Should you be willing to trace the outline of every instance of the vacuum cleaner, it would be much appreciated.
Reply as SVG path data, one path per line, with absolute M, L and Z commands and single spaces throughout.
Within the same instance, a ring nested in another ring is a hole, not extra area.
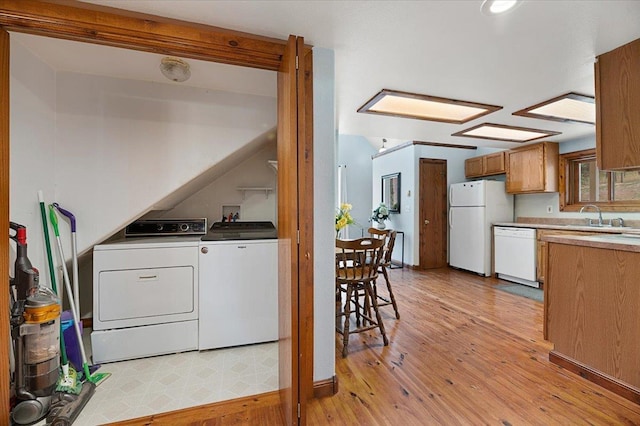
M 96 385 L 87 380 L 78 395 L 55 391 L 60 372 L 59 349 L 61 303 L 55 293 L 48 288 L 39 286 L 39 271 L 31 265 L 27 256 L 26 227 L 10 221 L 10 239 L 16 242 L 16 256 L 14 278 L 10 280 L 11 317 L 10 321 L 15 370 L 11 388 L 15 398 L 11 414 L 12 425 L 27 425 L 32 424 L 46 417 L 47 426 L 71 426 L 95 391 Z
M 33 423 L 45 417 L 49 411 L 51 399 L 59 376 L 59 337 L 60 303 L 56 295 L 49 288 L 39 286 L 39 274 L 37 269 L 33 268 L 27 256 L 26 227 L 10 221 L 10 228 L 15 234 L 9 236 L 16 244 L 16 256 L 14 278 L 10 280 L 10 295 L 11 305 L 10 324 L 15 363 L 13 386 L 16 402 L 11 413 L 11 419 L 16 424 L 24 425 Z

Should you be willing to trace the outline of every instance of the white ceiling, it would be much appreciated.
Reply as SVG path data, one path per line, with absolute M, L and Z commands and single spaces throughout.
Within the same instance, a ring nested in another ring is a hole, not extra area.
M 594 135 L 594 125 L 571 124 L 513 116 L 513 112 L 568 92 L 594 95 L 593 63 L 596 56 L 640 37 L 640 1 L 526 0 L 515 10 L 502 16 L 486 16 L 480 12 L 481 0 L 449 1 L 299 1 L 125 0 L 88 0 L 93 3 L 285 39 L 290 34 L 303 35 L 307 44 L 335 51 L 336 114 L 339 134 L 365 135 L 377 147 L 385 137 L 393 144 L 409 140 L 414 140 L 504 148 L 514 147 L 518 144 L 450 136 L 455 132 L 486 122 L 536 128 L 563 133 L 550 139 L 562 142 Z M 21 40 L 55 68 L 141 79 L 163 81 L 157 68 L 160 56 L 150 54 L 50 40 L 43 45 L 22 35 Z M 462 125 L 450 124 L 356 113 L 359 107 L 383 88 L 504 106 L 502 110 Z M 193 76 L 186 84 L 273 96 L 275 92 L 275 76 L 270 72 L 218 65 L 210 72 L 211 64 L 190 60 Z M 66 43 L 60 49 L 53 43 Z

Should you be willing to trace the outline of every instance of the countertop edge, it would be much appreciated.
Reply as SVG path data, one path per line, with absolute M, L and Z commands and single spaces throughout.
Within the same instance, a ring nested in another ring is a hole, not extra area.
M 582 231 L 598 233 L 613 234 L 629 233 L 630 234 L 640 234 L 640 229 L 638 228 L 603 227 L 572 225 L 562 225 L 546 224 L 534 223 L 512 222 L 497 222 L 492 224 L 495 226 L 512 227 L 522 228 L 543 229 L 547 229 L 571 231 Z
M 578 246 L 614 250 L 633 252 L 640 252 L 640 238 L 632 237 L 627 237 L 620 235 L 597 236 L 597 235 L 588 236 L 554 235 L 543 236 L 542 240 L 548 243 L 554 243 Z

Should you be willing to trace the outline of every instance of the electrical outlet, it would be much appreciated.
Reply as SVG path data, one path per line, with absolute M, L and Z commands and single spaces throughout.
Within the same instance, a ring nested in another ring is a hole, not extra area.
M 549 206 L 546 206 L 546 210 L 548 214 L 549 212 L 549 214 L 553 213 L 553 209 L 551 205 L 547 205 Z

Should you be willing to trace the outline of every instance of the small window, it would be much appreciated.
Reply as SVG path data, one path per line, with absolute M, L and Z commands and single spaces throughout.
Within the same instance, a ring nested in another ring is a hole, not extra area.
M 599 171 L 596 164 L 595 151 L 594 149 L 560 155 L 561 180 L 560 185 L 560 208 L 564 211 L 576 211 L 586 204 L 596 204 L 604 211 L 640 211 L 640 170 L 608 171 Z

